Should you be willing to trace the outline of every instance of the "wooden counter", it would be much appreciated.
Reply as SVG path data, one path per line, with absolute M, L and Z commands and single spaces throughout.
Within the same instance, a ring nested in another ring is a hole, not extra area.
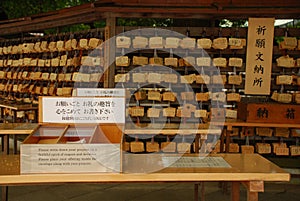
M 16 155 L 17 151 L 17 140 L 16 136 L 19 135 L 25 134 L 28 135 L 35 131 L 38 127 L 38 124 L 36 123 L 0 123 L 0 135 L 3 135 L 3 139 L 2 143 L 3 149 L 4 154 L 9 154 L 9 135 L 13 135 L 14 143 L 14 152 Z
M 34 111 L 35 113 L 35 121 L 37 121 L 38 110 L 38 106 L 37 106 L 30 104 L 17 104 L 7 102 L 1 103 L 0 102 L 1 116 L 2 120 L 4 117 L 4 109 L 9 109 L 13 111 L 13 123 L 15 123 L 17 119 L 17 112 L 20 111 Z
M 191 168 L 183 167 L 185 168 L 166 167 L 153 173 L 95 173 L 87 174 L 83 173 L 73 174 L 36 174 L 20 175 L 19 170 L 19 156 L 15 155 L 1 156 L 0 165 L 0 184 L 5 188 L 10 185 L 40 184 L 63 183 L 111 183 L 115 182 L 120 183 L 127 183 L 138 182 L 142 183 L 153 182 L 192 182 L 194 183 L 206 181 L 226 181 L 233 182 L 232 189 L 232 200 L 236 201 L 239 200 L 239 184 L 242 183 L 247 188 L 248 196 L 248 201 L 258 200 L 258 192 L 264 192 L 264 181 L 277 181 L 286 182 L 290 180 L 290 174 L 284 171 L 274 164 L 257 154 L 219 154 L 217 155 L 210 155 L 211 157 L 220 156 L 231 166 L 229 167 L 203 168 L 195 167 Z M 150 154 L 130 154 L 124 156 L 124 161 L 127 161 L 124 168 L 125 171 L 133 171 L 137 170 L 141 172 L 141 168 L 149 167 L 149 165 L 153 165 L 153 163 L 160 164 L 160 155 Z M 7 189 L 2 189 L 4 193 Z M 190 156 L 198 156 L 196 155 L 187 155 Z
M 0 123 L 0 134 L 7 134 L 11 135 L 18 134 L 30 134 L 38 127 L 38 123 Z

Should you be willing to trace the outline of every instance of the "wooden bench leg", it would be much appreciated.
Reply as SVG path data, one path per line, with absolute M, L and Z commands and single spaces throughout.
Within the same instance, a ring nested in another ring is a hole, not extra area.
M 239 201 L 240 199 L 240 182 L 232 182 L 231 199 L 233 201 Z
M 199 183 L 195 184 L 194 185 L 194 201 L 199 201 L 199 185 L 201 185 L 201 201 L 205 201 L 205 189 L 204 182 Z
M 199 184 L 194 184 L 194 201 L 198 201 L 199 193 L 198 195 L 199 191 Z
M 247 201 L 258 201 L 258 192 L 251 192 L 247 191 Z
M 201 187 L 201 201 L 205 201 L 205 187 L 204 182 L 201 182 L 202 186 Z
M 4 135 L 1 135 L 1 150 L 3 153 L 4 149 Z
M 17 135 L 13 135 L 13 150 L 14 154 L 17 154 Z
M 3 137 L 3 151 L 5 155 L 8 155 L 9 153 L 9 137 L 6 133 Z
M 2 193 L 1 200 L 4 201 L 8 201 L 8 186 L 2 186 L 1 189 Z

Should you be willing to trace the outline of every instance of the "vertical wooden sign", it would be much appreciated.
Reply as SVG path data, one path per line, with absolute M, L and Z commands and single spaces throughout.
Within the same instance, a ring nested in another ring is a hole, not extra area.
M 262 95 L 269 95 L 270 93 L 271 78 L 272 64 L 273 40 L 274 34 L 274 18 L 249 18 L 248 31 L 247 47 L 246 66 L 245 89 L 245 94 Z

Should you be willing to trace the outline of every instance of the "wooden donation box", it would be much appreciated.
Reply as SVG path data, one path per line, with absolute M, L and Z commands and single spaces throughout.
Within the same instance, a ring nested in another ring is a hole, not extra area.
M 20 146 L 21 174 L 34 173 L 75 173 L 106 172 L 120 172 L 121 151 L 121 144 L 125 120 L 125 90 L 105 89 L 94 89 L 98 92 L 99 96 L 53 97 L 40 97 L 39 102 L 39 126 L 32 134 L 28 136 Z M 95 94 L 93 90 L 89 89 L 87 94 Z
M 238 104 L 238 118 L 247 122 L 268 123 L 285 123 L 296 124 L 300 123 L 300 105 L 287 104 L 271 103 L 244 103 L 242 102 Z

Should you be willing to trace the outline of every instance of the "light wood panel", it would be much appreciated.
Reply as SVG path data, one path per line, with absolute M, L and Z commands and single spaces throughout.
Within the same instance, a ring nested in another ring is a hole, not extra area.
M 132 174 L 118 173 L 114 173 L 68 174 L 43 174 L 21 175 L 19 173 L 19 156 L 13 155 L 5 156 L 1 156 L 0 165 L 0 185 L 25 184 L 68 183 L 105 183 L 118 182 L 122 183 L 139 182 L 188 182 L 211 181 L 289 181 L 291 175 L 261 156 L 257 154 L 249 154 L 245 155 L 239 154 L 220 154 L 217 156 L 222 156 L 231 166 L 231 168 L 166 168 L 155 173 L 138 173 Z M 141 154 L 135 155 L 132 154 L 123 159 L 126 160 L 138 160 L 140 165 L 144 165 L 140 161 L 140 157 L 144 157 L 145 160 L 148 157 L 159 157 L 152 154 L 146 156 Z M 138 159 L 134 157 L 138 155 Z M 131 163 L 136 165 L 137 163 Z

